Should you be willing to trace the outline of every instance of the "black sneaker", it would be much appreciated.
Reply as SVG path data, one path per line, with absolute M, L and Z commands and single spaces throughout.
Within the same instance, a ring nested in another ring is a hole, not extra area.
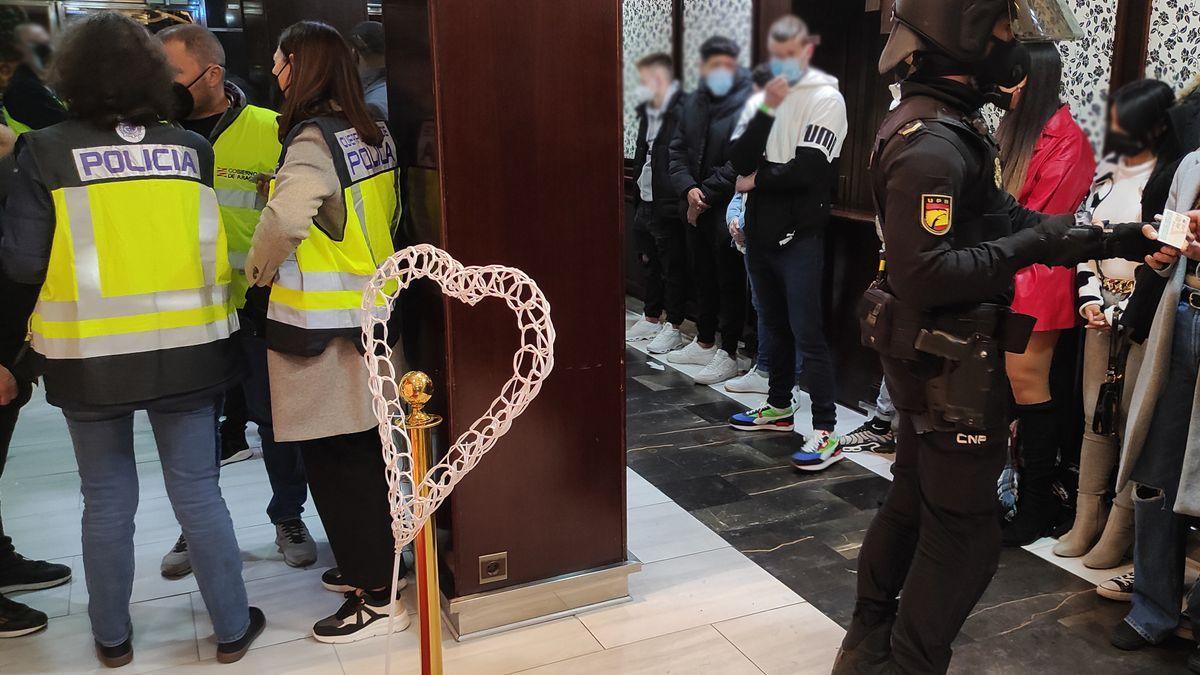
M 324 588 L 332 592 L 344 594 L 356 590 L 356 588 L 347 584 L 338 567 L 334 567 L 327 570 L 322 574 L 321 581 Z M 402 575 L 397 581 L 396 590 L 398 591 L 407 587 L 407 579 Z
M 95 645 L 97 656 L 101 663 L 108 668 L 118 668 L 128 664 L 133 660 L 132 636 L 119 645 L 111 647 L 106 647 L 101 645 L 97 642 Z
M 0 568 L 0 594 L 22 591 L 30 591 L 50 588 L 62 585 L 70 581 L 72 577 L 72 571 L 69 566 L 41 561 L 27 559 L 19 555 L 14 555 L 11 561 Z
M 1130 602 L 1132 598 L 1135 575 L 1133 571 L 1116 576 L 1104 581 L 1097 585 L 1097 593 L 1102 597 L 1112 600 L 1123 602 Z
M 1200 646 L 1197 646 L 1190 654 L 1187 661 L 1187 667 L 1190 672 L 1195 673 L 1200 673 Z
M 383 598 L 375 597 L 370 594 L 359 595 L 355 590 L 345 594 L 346 600 L 336 613 L 317 622 L 312 629 L 313 637 L 320 642 L 334 644 L 344 644 L 387 634 L 389 621 L 389 601 L 390 591 L 382 594 Z M 398 632 L 407 629 L 411 620 L 400 597 L 391 604 L 395 612 L 392 630 Z
M 890 422 L 873 416 L 858 428 L 842 437 L 841 446 L 843 452 L 867 452 L 890 453 L 895 452 L 895 435 Z
M 234 463 L 246 460 L 252 457 L 252 452 L 245 437 L 245 431 L 244 427 L 239 431 L 231 430 L 227 433 L 222 427 L 221 438 L 221 451 L 220 466 Z
M 0 638 L 14 638 L 30 634 L 44 629 L 48 624 L 48 618 L 46 614 L 0 595 Z
M 237 662 L 245 655 L 254 641 L 262 632 L 265 626 L 265 616 L 261 609 L 251 606 L 249 610 L 250 625 L 242 638 L 231 642 L 219 643 L 217 647 L 217 662 L 225 664 Z
M 1130 625 L 1126 621 L 1122 620 L 1113 630 L 1110 639 L 1110 643 L 1115 647 L 1124 651 L 1131 651 L 1140 650 L 1153 644 L 1147 640 Z

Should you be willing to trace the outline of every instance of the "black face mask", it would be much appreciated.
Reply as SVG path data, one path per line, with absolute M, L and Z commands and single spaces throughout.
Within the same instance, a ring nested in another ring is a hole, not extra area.
M 1030 55 L 1025 45 L 1017 40 L 1006 42 L 993 37 L 993 50 L 976 66 L 974 74 L 977 86 L 990 102 L 1005 110 L 1011 110 L 1015 90 L 1027 79 L 1030 68 Z
M 1147 144 L 1134 138 L 1126 133 L 1120 132 L 1112 131 L 1108 133 L 1107 146 L 1110 151 L 1114 152 L 1123 157 L 1132 157 L 1140 154 L 1147 149 Z
M 205 76 L 211 67 L 205 68 L 200 74 L 187 85 L 177 82 L 173 84 L 173 96 L 175 100 L 174 112 L 176 120 L 183 120 L 188 118 L 193 112 L 195 108 L 195 100 L 190 88 L 203 77 Z
M 44 68 L 48 66 L 53 55 L 53 47 L 48 43 L 41 43 L 33 46 L 32 50 L 34 54 L 39 60 Z

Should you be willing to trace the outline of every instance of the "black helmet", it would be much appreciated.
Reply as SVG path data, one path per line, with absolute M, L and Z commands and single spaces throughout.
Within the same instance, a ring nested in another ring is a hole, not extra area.
M 1076 19 L 1064 0 L 894 0 L 894 28 L 879 62 L 880 73 L 889 73 L 916 51 L 934 51 L 964 65 L 972 65 L 982 60 L 987 51 L 996 22 L 1008 13 L 1016 39 L 1023 42 L 1039 42 L 1073 40 L 1081 37 L 1082 32 Z

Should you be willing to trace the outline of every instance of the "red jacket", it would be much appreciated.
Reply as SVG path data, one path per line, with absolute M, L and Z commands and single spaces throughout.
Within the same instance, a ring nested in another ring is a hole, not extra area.
M 1089 191 L 1094 177 L 1096 162 L 1093 149 L 1087 136 L 1072 117 L 1069 105 L 1063 105 L 1050 119 L 1043 129 L 1032 156 L 1027 176 L 1018 199 L 1025 208 L 1053 215 L 1073 214 L 1082 203 Z

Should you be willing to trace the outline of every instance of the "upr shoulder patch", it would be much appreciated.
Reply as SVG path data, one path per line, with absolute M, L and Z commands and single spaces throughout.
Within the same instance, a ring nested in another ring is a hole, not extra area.
M 923 194 L 921 200 L 921 209 L 920 218 L 923 228 L 928 232 L 936 236 L 943 236 L 949 232 L 952 226 L 953 216 L 953 200 L 951 196 L 932 194 Z

